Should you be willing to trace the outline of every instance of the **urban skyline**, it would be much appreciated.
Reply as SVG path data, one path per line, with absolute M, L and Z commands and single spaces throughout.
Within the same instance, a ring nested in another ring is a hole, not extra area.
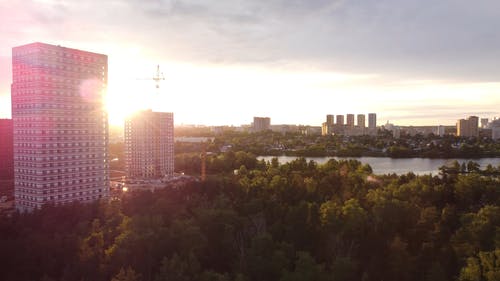
M 0 239 L 0 280 L 85 280 L 106 281 L 199 280 L 227 281 L 354 280 L 451 281 L 500 280 L 500 68 L 496 60 L 500 55 L 500 1 L 488 0 L 477 2 L 461 0 L 422 1 L 286 0 L 156 0 L 80 1 L 58 0 L 0 0 Z
M 497 57 L 500 44 L 494 28 L 500 20 L 500 4 L 492 2 L 482 5 L 470 5 L 448 0 L 440 4 L 432 2 L 431 7 L 418 3 L 388 0 L 367 3 L 362 7 L 351 1 L 298 1 L 291 4 L 278 1 L 262 2 L 251 1 L 207 3 L 188 1 L 180 3 L 170 1 L 145 3 L 130 1 L 107 3 L 88 1 L 81 3 L 49 1 L 18 2 L 0 1 L 0 21 L 3 33 L 0 43 L 0 118 L 10 118 L 10 49 L 14 46 L 39 41 L 109 54 L 109 77 L 108 98 L 111 124 L 121 124 L 127 112 L 145 107 L 144 95 L 156 93 L 153 82 L 139 79 L 153 77 L 156 65 L 160 64 L 166 78 L 158 93 L 160 110 L 176 113 L 176 124 L 235 125 L 244 124 L 254 116 L 271 116 L 276 123 L 307 124 L 322 124 L 325 113 L 378 112 L 378 119 L 404 125 L 452 125 L 462 116 L 499 117 L 500 94 L 499 69 L 491 58 Z

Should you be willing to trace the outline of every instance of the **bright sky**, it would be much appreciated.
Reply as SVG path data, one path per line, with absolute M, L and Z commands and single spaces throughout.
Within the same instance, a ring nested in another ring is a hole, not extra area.
M 153 104 L 156 110 L 173 111 L 176 124 L 235 125 L 251 123 L 253 116 L 270 116 L 272 124 L 301 124 L 320 125 L 328 114 L 364 113 L 377 112 L 379 125 L 389 121 L 401 125 L 452 125 L 457 119 L 472 115 L 490 118 L 500 115 L 500 37 L 497 29 L 500 24 L 500 1 L 482 0 L 480 5 L 464 0 L 372 0 L 294 0 L 225 0 L 209 1 L 197 0 L 59 1 L 55 0 L 23 1 L 0 0 L 0 118 L 10 118 L 11 47 L 37 41 L 106 54 L 109 60 L 109 84 L 107 96 L 111 124 L 121 124 L 126 113 Z M 158 63 L 166 78 L 157 92 L 154 82 L 140 79 L 153 77 Z

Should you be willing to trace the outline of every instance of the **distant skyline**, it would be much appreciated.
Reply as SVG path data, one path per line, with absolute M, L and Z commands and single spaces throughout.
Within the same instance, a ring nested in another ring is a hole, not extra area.
M 10 85 L 12 81 L 11 48 L 33 42 L 42 42 L 107 54 L 109 61 L 109 77 L 108 98 L 112 125 L 122 124 L 125 113 L 154 104 L 154 109 L 174 112 L 175 124 L 233 125 L 250 124 L 255 116 L 269 116 L 272 124 L 297 124 L 320 125 L 328 114 L 365 114 L 375 111 L 379 125 L 389 122 L 400 125 L 452 125 L 459 119 L 472 115 L 489 118 L 500 116 L 500 40 L 497 29 L 500 24 L 500 1 L 485 0 L 478 4 L 465 0 L 418 1 L 379 0 L 375 1 L 340 0 L 335 1 L 315 0 L 276 0 L 260 1 L 230 0 L 208 1 L 193 0 L 123 1 L 60 1 L 56 0 L 16 1 L 0 1 L 0 118 L 10 118 Z M 166 77 L 157 93 L 153 81 L 141 80 L 153 76 L 158 63 Z

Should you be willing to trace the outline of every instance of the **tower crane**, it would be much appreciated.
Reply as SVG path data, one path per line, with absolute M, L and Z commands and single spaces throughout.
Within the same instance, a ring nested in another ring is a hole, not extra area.
M 155 81 L 156 85 L 156 88 L 159 89 L 160 85 L 160 81 L 163 80 L 165 80 L 165 78 L 162 71 L 161 73 L 160 71 L 160 67 L 161 66 L 157 65 L 157 69 L 156 74 L 157 75 L 153 76 L 152 80 Z
M 160 88 L 160 82 L 163 80 L 165 80 L 165 78 L 163 74 L 164 73 L 160 71 L 160 65 L 157 65 L 156 71 L 155 75 L 151 78 L 140 78 L 136 80 L 153 80 L 155 83 L 156 90 Z

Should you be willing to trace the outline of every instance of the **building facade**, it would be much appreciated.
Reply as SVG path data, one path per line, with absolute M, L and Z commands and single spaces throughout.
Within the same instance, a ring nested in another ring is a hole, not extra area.
M 172 176 L 174 172 L 174 136 L 173 113 L 161 112 L 153 112 L 152 109 L 138 112 L 125 120 L 125 147 L 126 169 L 128 178 L 133 179 L 160 179 L 166 177 Z
M 343 126 L 344 124 L 344 115 L 336 115 L 336 121 L 335 125 L 339 126 Z
M 30 211 L 50 202 L 57 204 L 74 201 L 89 202 L 107 197 L 109 193 L 108 130 L 108 121 L 103 98 L 107 85 L 107 55 L 100 54 L 41 43 L 34 43 L 12 48 L 12 59 L 13 81 L 11 86 L 13 129 L 15 193 L 16 208 L 22 211 Z
M 253 126 L 253 132 L 258 132 L 263 131 L 270 130 L 270 127 L 271 121 L 269 117 L 254 117 Z
M 0 119 L 0 194 L 2 194 L 3 189 L 9 187 L 10 190 L 14 177 L 13 144 L 13 128 L 11 119 Z
M 371 129 L 376 129 L 377 123 L 377 118 L 376 113 L 369 113 L 368 116 L 368 128 Z
M 488 126 L 491 130 L 491 136 L 493 140 L 499 140 L 500 138 L 500 119 L 493 119 L 488 125 Z
M 347 114 L 346 117 L 346 123 L 347 127 L 351 128 L 354 127 L 355 123 L 355 115 L 353 114 Z
M 461 119 L 457 121 L 457 136 L 464 137 L 478 137 L 479 135 L 479 127 L 478 129 L 479 122 L 479 118 L 475 116 L 471 116 L 467 119 Z
M 372 123 L 370 123 L 372 127 L 367 128 L 365 121 L 365 114 L 346 114 L 345 118 L 344 120 L 344 115 L 336 115 L 335 118 L 336 123 L 333 123 L 333 119 L 334 115 L 330 115 L 330 114 L 326 116 L 326 122 L 322 123 L 322 135 L 341 135 L 350 136 L 373 135 L 377 135 L 376 124 L 376 114 L 372 112 L 369 116 Z M 357 125 L 355 125 L 355 121 L 357 121 Z M 346 123 L 343 121 L 346 120 Z
M 326 123 L 329 125 L 333 125 L 334 123 L 334 115 L 328 114 L 326 117 Z
M 357 117 L 357 126 L 360 128 L 365 128 L 366 126 L 365 119 L 365 115 L 363 114 L 358 114 Z

